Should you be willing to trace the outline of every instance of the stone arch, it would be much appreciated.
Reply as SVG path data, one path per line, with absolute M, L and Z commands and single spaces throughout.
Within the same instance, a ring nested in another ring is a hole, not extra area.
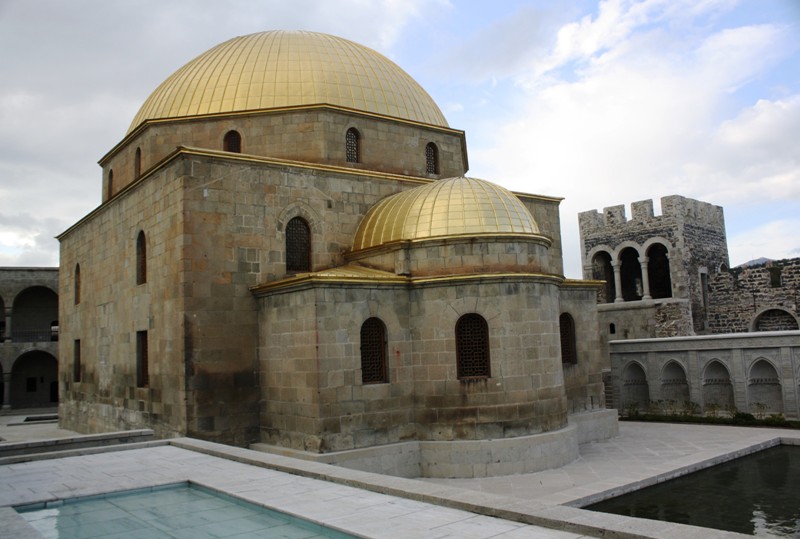
M 690 395 L 688 381 L 685 368 L 677 360 L 669 360 L 662 369 L 661 376 L 661 398 L 665 400 L 671 400 L 681 404 L 690 400 Z
M 281 212 L 276 220 L 278 239 L 282 240 L 283 247 L 281 251 L 281 255 L 285 265 L 286 259 L 286 230 L 288 225 L 291 220 L 297 217 L 303 219 L 308 226 L 310 231 L 310 272 L 316 267 L 315 261 L 322 250 L 322 220 L 318 214 L 307 204 L 303 202 L 294 202 L 285 207 Z
M 13 306 L 12 341 L 17 342 L 37 342 L 57 340 L 57 333 L 54 333 L 54 326 L 57 327 L 58 313 L 58 294 L 50 288 L 45 286 L 38 285 L 25 288 L 14 299 Z
M 750 369 L 747 387 L 749 412 L 759 417 L 768 414 L 778 414 L 784 412 L 781 381 L 778 371 L 772 363 L 765 358 L 761 357 L 754 362 Z
M 733 389 L 728 368 L 718 359 L 712 359 L 706 366 L 703 372 L 703 391 L 702 389 L 704 407 L 706 412 L 711 408 L 722 409 L 731 408 L 734 404 Z
M 800 322 L 795 314 L 781 307 L 769 306 L 771 307 L 762 308 L 753 318 L 750 325 L 750 332 L 767 331 L 779 331 L 796 330 L 800 329 Z
M 647 258 L 647 271 L 650 294 L 653 299 L 668 298 L 672 297 L 672 285 L 668 245 L 659 241 L 655 241 L 649 240 L 650 245 L 645 245 L 645 250 Z
M 616 289 L 614 273 L 612 262 L 613 259 L 610 250 L 602 249 L 593 250 L 596 251 L 588 258 L 591 262 L 591 275 L 592 279 L 606 281 L 601 292 L 601 296 L 599 299 L 601 303 L 613 303 L 616 297 Z
M 634 407 L 640 410 L 645 410 L 649 404 L 650 399 L 648 382 L 644 367 L 638 361 L 632 361 L 623 368 L 622 381 L 621 401 L 623 408 Z
M 620 270 L 621 294 L 624 301 L 637 301 L 642 299 L 643 295 L 642 270 L 640 260 L 640 254 L 637 248 L 632 246 L 628 246 L 619 251 L 618 259 L 620 266 Z
M 15 361 L 12 368 L 10 394 L 10 406 L 17 409 L 22 408 L 32 408 L 56 406 L 58 402 L 58 364 L 56 358 L 47 352 L 39 350 L 31 350 L 20 355 Z

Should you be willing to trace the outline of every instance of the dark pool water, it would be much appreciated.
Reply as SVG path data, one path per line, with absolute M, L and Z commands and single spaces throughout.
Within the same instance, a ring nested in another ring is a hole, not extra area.
M 800 538 L 800 446 L 777 446 L 739 459 L 586 507 L 590 510 L 629 516 L 687 524 L 759 536 L 790 537 Z

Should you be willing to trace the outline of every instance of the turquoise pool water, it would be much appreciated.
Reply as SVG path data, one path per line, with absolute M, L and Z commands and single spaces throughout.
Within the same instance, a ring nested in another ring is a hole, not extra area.
M 98 497 L 80 498 L 15 508 L 27 521 L 48 539 L 80 539 L 99 538 L 142 539 L 179 538 L 195 539 L 216 538 L 275 538 L 298 539 L 323 538 L 345 539 L 353 536 L 275 511 L 267 509 L 209 489 L 185 483 L 177 485 L 110 494 Z
M 778 446 L 701 471 L 589 506 L 584 509 L 637 517 L 706 527 L 765 537 L 800 537 L 800 446 Z

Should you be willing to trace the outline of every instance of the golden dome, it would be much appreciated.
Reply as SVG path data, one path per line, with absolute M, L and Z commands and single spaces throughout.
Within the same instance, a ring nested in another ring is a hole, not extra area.
M 296 31 L 270 31 L 237 37 L 218 45 L 189 62 L 164 81 L 147 99 L 135 117 L 129 129 L 129 133 L 146 120 L 183 117 L 318 104 L 329 104 L 444 127 L 448 125 L 440 109 L 420 85 L 396 64 L 372 49 L 338 37 L 319 33 Z
M 429 239 L 456 236 L 517 235 L 539 235 L 539 229 L 529 211 L 513 193 L 495 184 L 475 178 L 457 177 L 437 181 L 383 199 L 370 209 L 360 223 L 354 237 L 353 252 L 396 241 Z

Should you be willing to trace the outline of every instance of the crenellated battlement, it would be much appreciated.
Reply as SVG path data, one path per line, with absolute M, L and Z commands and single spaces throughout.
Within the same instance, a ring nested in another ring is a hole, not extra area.
M 655 226 L 688 223 L 707 226 L 714 228 L 719 227 L 724 228 L 724 217 L 722 207 L 677 195 L 673 195 L 660 198 L 662 211 L 657 217 L 654 213 L 653 199 L 644 200 L 631 203 L 631 219 L 627 218 L 625 205 L 617 205 L 603 208 L 602 212 L 595 210 L 591 210 L 579 213 L 579 223 L 581 234 L 585 236 L 600 232 L 609 227 L 619 230 L 619 226 L 634 228 L 639 227 L 643 224 Z

